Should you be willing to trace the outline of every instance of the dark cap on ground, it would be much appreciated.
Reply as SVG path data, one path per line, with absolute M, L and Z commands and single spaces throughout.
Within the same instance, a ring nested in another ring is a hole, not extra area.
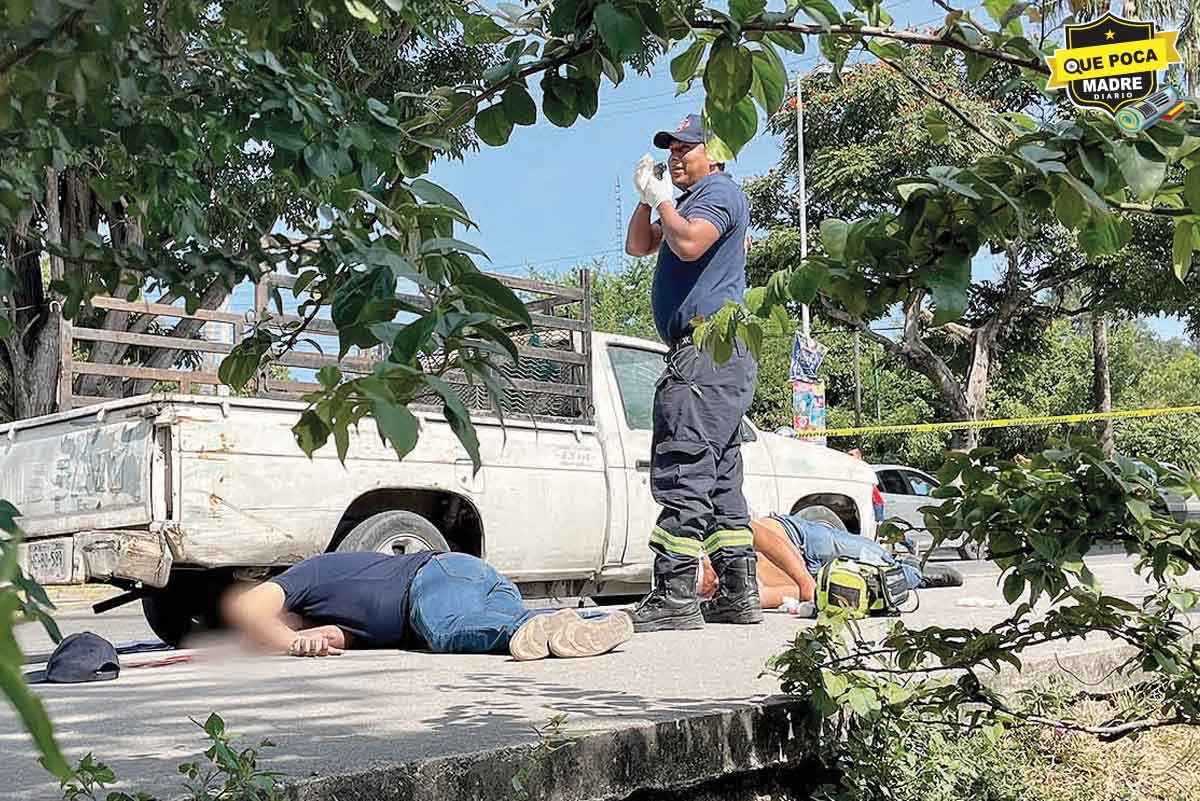
M 673 140 L 691 144 L 698 144 L 706 141 L 706 136 L 701 115 L 697 114 L 689 114 L 674 131 L 658 131 L 653 138 L 653 143 L 656 147 L 664 149 L 669 148 Z
M 83 632 L 70 635 L 61 642 L 49 658 L 44 669 L 24 674 L 28 683 L 78 683 L 114 680 L 120 673 L 120 664 L 116 649 L 109 641 L 91 632 Z

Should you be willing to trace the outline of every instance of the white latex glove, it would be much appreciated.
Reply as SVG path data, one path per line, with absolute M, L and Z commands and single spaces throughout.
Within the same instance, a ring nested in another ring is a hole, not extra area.
M 653 178 L 654 166 L 655 162 L 649 154 L 645 154 L 636 164 L 633 174 L 634 185 L 638 192 L 641 203 L 650 204 L 645 191 Z
M 669 171 L 664 171 L 662 178 L 656 177 L 653 166 L 652 160 L 648 175 L 644 177 L 645 187 L 639 190 L 643 201 L 653 209 L 658 209 L 661 204 L 669 203 L 674 207 L 674 186 L 671 181 Z

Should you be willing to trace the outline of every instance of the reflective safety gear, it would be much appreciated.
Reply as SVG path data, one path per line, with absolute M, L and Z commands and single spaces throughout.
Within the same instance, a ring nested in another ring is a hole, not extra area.
M 816 602 L 818 610 L 833 608 L 842 609 L 852 618 L 860 618 L 869 615 L 898 615 L 901 611 L 901 606 L 907 602 L 910 592 L 909 581 L 900 565 L 876 565 L 846 558 L 837 558 L 821 568 L 817 576 Z

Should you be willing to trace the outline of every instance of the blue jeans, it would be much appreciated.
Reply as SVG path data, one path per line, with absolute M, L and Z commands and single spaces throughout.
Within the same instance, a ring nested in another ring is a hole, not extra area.
M 412 583 L 410 593 L 410 622 L 434 653 L 473 654 L 507 652 L 510 640 L 520 626 L 536 613 L 526 609 L 517 587 L 484 561 L 466 554 L 450 553 L 435 556 L 419 572 Z
M 802 554 L 808 571 L 815 578 L 822 567 L 840 556 L 876 565 L 900 565 L 912 590 L 920 586 L 923 577 L 921 571 L 912 564 L 898 561 L 883 546 L 862 536 L 837 529 L 825 523 L 805 520 L 797 516 L 781 516 L 774 516 L 783 526 L 789 537 Z

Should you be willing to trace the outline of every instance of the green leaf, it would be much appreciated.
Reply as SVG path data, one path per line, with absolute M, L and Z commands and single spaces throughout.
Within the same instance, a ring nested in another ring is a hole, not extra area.
M 14 707 L 25 729 L 29 733 L 41 755 L 41 762 L 48 771 L 60 779 L 67 779 L 72 773 L 54 738 L 52 725 L 39 699 L 28 689 L 21 671 L 16 665 L 0 661 L 0 691 Z M 15 610 L 10 609 L 0 611 L 8 621 Z M 16 602 L 15 596 L 11 599 Z
M 397 402 L 380 398 L 372 401 L 372 412 L 382 441 L 390 443 L 401 460 L 417 445 L 419 424 L 416 418 L 407 407 Z
M 543 92 L 543 113 L 550 122 L 559 127 L 569 127 L 574 124 L 578 117 L 579 113 L 576 105 L 575 90 L 573 83 L 551 73 L 547 73 L 544 77 L 541 84 Z
M 751 52 L 744 48 L 736 46 L 725 37 L 721 37 L 714 45 L 704 72 L 704 85 L 709 98 L 722 108 L 731 109 L 739 103 L 750 91 L 753 75 L 753 60 Z
M 814 301 L 826 277 L 826 271 L 811 263 L 806 263 L 795 269 L 788 282 L 788 291 L 791 298 L 803 303 L 810 303 Z
M 827 255 L 835 261 L 844 261 L 846 254 L 846 249 L 849 233 L 849 225 L 843 220 L 832 218 L 827 218 L 821 222 L 820 229 L 821 243 Z
M 935 306 L 934 325 L 940 325 L 959 319 L 965 313 L 968 302 L 968 293 L 971 277 L 971 261 L 969 253 L 960 247 L 951 247 L 940 257 L 938 270 L 928 277 L 927 282 L 932 294 Z
M 806 41 L 803 35 L 795 33 L 780 31 L 771 31 L 766 34 L 766 40 L 778 46 L 797 54 L 805 54 Z
M 1024 591 L 1025 587 L 1025 580 L 1022 575 L 1014 571 L 1009 574 L 1006 578 L 1003 585 L 1003 597 L 1008 604 L 1013 604 L 1020 598 Z
M 467 211 L 461 202 L 451 193 L 435 183 L 419 177 L 408 184 L 408 188 L 421 199 L 427 202 L 441 205 L 459 212 L 463 218 L 468 218 Z
M 465 43 L 469 45 L 494 44 L 502 42 L 509 37 L 509 33 L 489 16 L 478 14 L 465 14 L 459 17 L 463 26 Z
M 1200 215 L 1200 166 L 1196 166 L 1189 170 L 1184 181 L 1184 189 L 1183 194 L 1190 210 L 1194 214 Z
M 510 319 L 518 321 L 528 326 L 532 326 L 532 320 L 528 309 L 512 290 L 493 277 L 479 272 L 467 272 L 458 277 L 460 287 L 471 290 L 474 295 L 485 300 L 494 307 L 504 312 Z
M 314 452 L 322 447 L 328 440 L 331 430 L 315 411 L 310 409 L 303 412 L 297 423 L 293 426 L 292 431 L 298 445 L 305 454 L 311 459 Z
M 1089 258 L 1094 258 L 1115 253 L 1129 241 L 1132 235 L 1131 224 L 1113 213 L 1091 213 L 1086 224 L 1078 233 L 1078 240 L 1082 249 Z
M 924 123 L 927 130 L 929 131 L 931 139 L 935 144 L 945 144 L 949 139 L 949 125 L 941 109 L 939 108 L 930 107 L 925 110 L 924 115 Z
M 329 178 L 337 174 L 333 152 L 328 148 L 318 143 L 313 143 L 304 148 L 303 155 L 305 163 L 312 172 L 319 178 Z
M 990 70 L 995 62 L 992 58 L 977 55 L 969 51 L 964 53 L 965 59 L 968 69 L 968 80 L 973 83 L 980 81 Z
M 773 51 L 762 50 L 752 53 L 752 66 L 754 78 L 752 89 L 757 88 L 755 96 L 767 116 L 772 116 L 780 110 L 787 93 L 787 76 L 784 66 Z
M 729 0 L 729 7 L 730 16 L 740 25 L 741 25 L 761 15 L 765 10 L 767 5 L 766 0 Z
M 594 13 L 594 19 L 597 30 L 604 43 L 617 57 L 622 58 L 631 55 L 639 50 L 644 27 L 640 20 L 619 9 L 612 2 L 606 2 L 597 7 Z
M 1149 143 L 1138 142 L 1134 143 L 1118 143 L 1114 148 L 1118 165 L 1128 185 L 1138 199 L 1147 200 L 1154 196 L 1165 180 L 1167 166 L 1165 158 Z
M 798 4 L 799 9 L 819 25 L 828 27 L 842 22 L 842 17 L 832 3 L 828 0 L 801 0 Z
M 1057 217 L 1062 224 L 1070 230 L 1075 230 L 1083 223 L 1087 215 L 1087 207 L 1084 200 L 1069 182 L 1057 183 L 1057 192 L 1054 199 L 1054 210 Z
M 437 326 L 441 316 L 434 310 L 402 327 L 391 342 L 392 352 L 388 360 L 406 364 L 412 362 L 423 345 Z
M 475 120 L 475 127 L 476 133 L 480 139 L 487 144 L 496 147 L 506 144 L 512 132 L 513 124 L 506 115 L 502 103 L 498 103 L 490 106 L 479 113 Z
M 1152 516 L 1152 512 L 1148 504 L 1144 501 L 1134 498 L 1126 498 L 1126 507 L 1138 523 L 1145 524 Z
M 670 72 L 673 79 L 677 82 L 682 82 L 693 78 L 706 50 L 707 42 L 698 39 L 684 52 L 672 59 L 670 66 Z
M 301 130 L 294 128 L 284 128 L 272 126 L 268 126 L 264 132 L 265 137 L 276 147 L 295 152 L 301 151 L 307 146 L 307 141 Z
M 344 5 L 351 16 L 365 21 L 372 24 L 379 24 L 379 18 L 372 9 L 360 0 L 344 0 Z
M 753 137 L 757 130 L 758 117 L 753 101 L 747 96 L 730 110 L 726 111 L 709 100 L 706 104 L 707 128 L 718 136 L 730 149 L 735 156 Z
M 421 253 L 437 253 L 449 251 L 458 251 L 480 256 L 490 260 L 485 251 L 474 245 L 452 237 L 438 237 L 421 242 Z
M 536 122 L 537 114 L 536 104 L 525 87 L 520 84 L 511 84 L 503 94 L 501 104 L 507 118 L 517 125 L 532 125 Z
M 341 381 L 343 377 L 341 371 L 337 366 L 330 365 L 321 368 L 317 373 L 317 379 L 324 389 L 328 390 L 337 386 Z
M 840 673 L 829 669 L 821 669 L 821 676 L 825 690 L 831 698 L 836 699 L 845 693 L 848 688 L 848 681 L 846 677 Z
M 422 379 L 443 398 L 443 415 L 470 457 L 475 471 L 479 470 L 481 466 L 480 448 L 477 434 L 471 421 L 469 412 L 458 395 L 453 386 L 436 376 L 426 374 Z
M 869 689 L 862 687 L 856 687 L 849 690 L 845 698 L 856 715 L 863 717 L 869 716 L 873 712 L 880 708 L 879 702 L 877 696 Z
M 1190 272 L 1193 258 L 1193 235 L 1194 225 L 1192 221 L 1184 218 L 1176 218 L 1173 240 L 1173 267 L 1175 274 L 1180 281 L 1184 280 Z
M 869 51 L 878 57 L 894 62 L 899 62 L 903 61 L 906 51 L 904 45 L 897 41 L 886 39 L 873 38 L 868 41 L 867 47 Z

